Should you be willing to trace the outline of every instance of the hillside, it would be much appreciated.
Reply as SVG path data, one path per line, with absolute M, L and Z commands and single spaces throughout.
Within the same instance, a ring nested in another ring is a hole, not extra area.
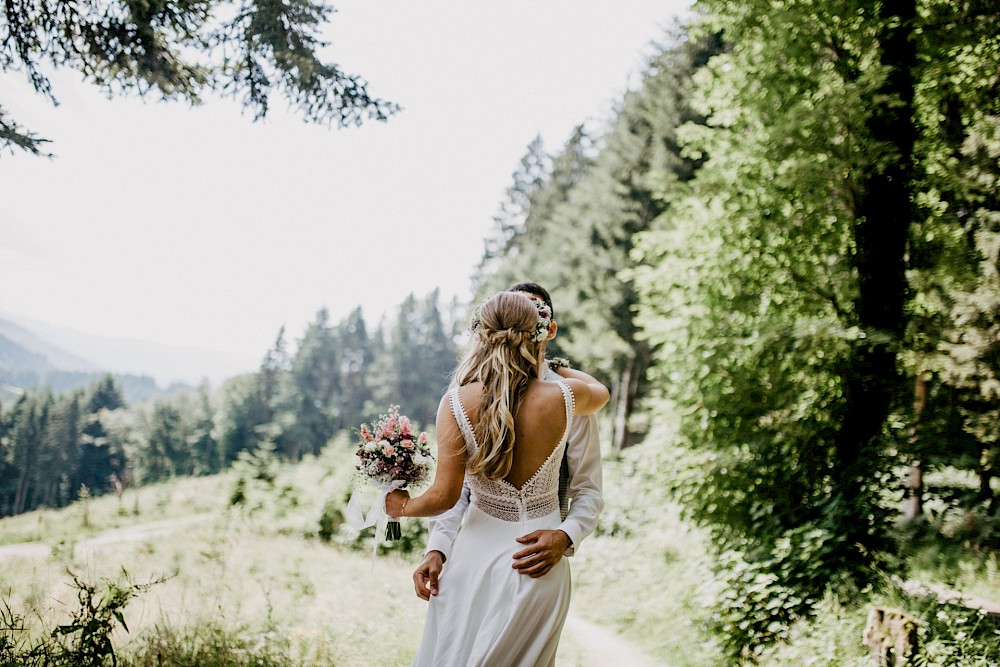
M 9 366 L 17 370 L 35 370 L 40 371 L 57 369 L 64 371 L 97 371 L 101 370 L 96 364 L 60 347 L 8 317 L 0 317 L 0 366 Z M 34 364 L 23 358 L 18 358 L 19 353 L 30 355 L 36 360 Z
M 45 356 L 30 351 L 4 335 L 0 334 L 0 368 L 22 369 L 26 371 L 43 372 L 48 369 L 49 365 Z
M 13 401 L 26 390 L 46 388 L 57 394 L 88 386 L 109 373 L 115 376 L 128 402 L 135 402 L 187 389 L 201 378 L 209 375 L 208 370 L 219 370 L 218 365 L 210 362 L 205 355 L 192 352 L 185 356 L 184 351 L 175 349 L 169 354 L 158 353 L 156 345 L 131 343 L 78 334 L 77 338 L 91 341 L 73 345 L 74 335 L 55 335 L 51 338 L 35 329 L 23 326 L 9 317 L 0 317 L 0 401 Z M 185 375 L 196 379 L 191 383 L 172 381 L 157 382 L 152 373 L 142 371 L 146 367 L 162 369 L 173 364 L 190 370 Z M 101 350 L 98 362 L 80 351 L 88 349 Z M 198 377 L 195 371 L 205 363 L 206 372 Z M 62 346 L 63 341 L 73 346 L 73 352 Z M 57 328 L 47 328 L 51 335 Z
M 53 323 L 25 319 L 21 324 L 42 339 L 61 349 L 83 358 L 101 370 L 126 375 L 152 376 L 159 385 L 165 387 L 175 383 L 195 385 L 205 379 L 215 384 L 235 375 L 252 370 L 260 360 L 241 358 L 227 351 L 191 346 L 172 345 L 120 336 L 96 335 Z

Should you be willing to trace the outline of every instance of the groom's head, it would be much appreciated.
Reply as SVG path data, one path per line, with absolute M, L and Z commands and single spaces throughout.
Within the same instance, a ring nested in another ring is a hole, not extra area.
M 555 313 L 551 298 L 547 290 L 538 284 L 533 282 L 520 282 L 510 287 L 507 291 L 524 293 L 531 297 L 539 299 L 545 303 L 551 313 L 550 317 L 551 321 L 550 332 L 548 338 L 550 340 L 555 337 L 556 331 L 556 324 Z

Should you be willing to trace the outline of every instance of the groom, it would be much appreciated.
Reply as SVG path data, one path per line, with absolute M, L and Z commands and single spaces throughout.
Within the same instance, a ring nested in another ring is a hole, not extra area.
M 574 417 L 571 425 L 560 480 L 560 504 L 563 508 L 563 522 L 556 530 L 536 530 L 517 539 L 523 548 L 512 554 L 512 567 L 522 574 L 535 578 L 543 576 L 565 555 L 570 557 L 579 543 L 593 531 L 598 517 L 603 508 L 601 459 L 596 415 Z M 427 601 L 438 592 L 438 579 L 470 502 L 470 488 L 465 484 L 460 499 L 453 509 L 429 520 L 429 535 L 424 560 L 412 575 L 417 596 Z M 555 314 L 549 293 L 537 283 L 526 282 L 513 285 L 508 291 L 522 293 L 545 302 L 552 314 L 552 320 L 547 341 L 552 340 L 557 332 Z M 552 380 L 560 377 L 548 366 L 543 379 Z M 564 509 L 568 494 L 569 508 Z

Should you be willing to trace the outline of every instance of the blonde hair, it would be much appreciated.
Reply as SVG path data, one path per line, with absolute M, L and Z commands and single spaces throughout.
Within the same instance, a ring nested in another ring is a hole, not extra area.
M 472 474 L 482 474 L 491 479 L 505 479 L 512 467 L 515 436 L 514 417 L 522 401 L 529 381 L 539 379 L 542 362 L 542 341 L 535 340 L 539 319 L 538 310 L 530 298 L 521 293 L 501 292 L 488 299 L 479 308 L 478 325 L 474 332 L 472 346 L 458 367 L 452 379 L 453 386 L 461 386 L 474 382 L 482 382 L 482 395 L 474 432 L 479 448 L 468 460 L 467 469 Z

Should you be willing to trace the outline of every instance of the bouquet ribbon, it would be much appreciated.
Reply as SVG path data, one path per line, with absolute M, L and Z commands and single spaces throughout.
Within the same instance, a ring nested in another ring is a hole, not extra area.
M 385 511 L 385 499 L 389 492 L 398 489 L 407 482 L 400 480 L 394 480 L 388 483 L 369 480 L 379 491 L 368 512 L 364 513 L 357 489 L 353 492 L 346 509 L 345 516 L 348 523 L 358 531 L 374 525 L 376 527 L 372 550 L 373 567 L 380 535 L 384 534 L 386 522 L 396 520 L 389 518 Z

